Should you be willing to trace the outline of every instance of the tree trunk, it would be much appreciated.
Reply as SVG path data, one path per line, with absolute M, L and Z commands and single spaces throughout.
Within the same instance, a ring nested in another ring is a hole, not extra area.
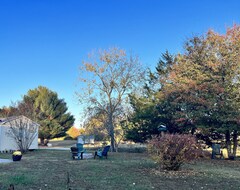
M 228 154 L 228 159 L 231 155 L 232 157 L 231 148 L 231 143 L 230 136 L 230 132 L 231 131 L 227 130 L 225 135 L 226 139 L 226 146 Z
M 118 145 L 119 144 L 115 143 L 115 152 L 118 152 Z
M 191 135 L 195 135 L 194 134 L 196 130 L 196 128 L 195 127 L 191 127 Z
M 109 133 L 111 141 L 111 148 L 112 152 L 115 152 L 115 142 L 114 131 L 114 127 L 113 123 L 112 114 L 110 114 L 109 117 Z
M 40 144 L 43 145 L 44 145 L 44 138 L 40 138 Z
M 238 131 L 234 130 L 233 137 L 233 155 L 235 159 L 236 155 L 238 143 L 237 139 L 238 135 Z
M 49 144 L 49 139 L 44 139 L 44 146 L 47 146 L 48 142 Z
M 111 149 L 114 153 L 115 151 L 115 142 L 114 131 L 113 124 L 110 124 L 110 131 L 111 145 Z

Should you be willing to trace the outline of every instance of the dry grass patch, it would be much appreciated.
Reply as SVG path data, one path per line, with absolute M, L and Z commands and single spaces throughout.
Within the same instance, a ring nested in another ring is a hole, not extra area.
M 42 189 L 55 190 L 65 190 L 69 188 L 73 190 L 89 189 L 100 189 L 109 190 L 116 189 L 120 190 L 131 189 L 136 190 L 163 189 L 230 189 L 228 188 L 237 189 L 240 187 L 240 165 L 239 161 L 209 160 L 200 161 L 193 164 L 187 164 L 183 166 L 182 170 L 175 172 L 169 172 L 157 170 L 157 165 L 144 153 L 109 153 L 109 159 L 105 159 L 71 160 L 70 151 L 50 150 L 37 150 L 39 151 L 30 152 L 24 155 L 21 161 L 7 164 L 0 164 L 0 189 L 6 190 L 10 183 L 14 184 L 16 189 L 21 189 L 28 190 L 32 189 L 37 190 Z M 12 155 L 4 154 L 0 154 L 0 157 L 10 158 Z

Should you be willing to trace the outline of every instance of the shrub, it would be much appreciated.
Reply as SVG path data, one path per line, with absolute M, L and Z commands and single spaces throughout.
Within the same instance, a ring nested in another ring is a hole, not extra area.
M 191 135 L 170 134 L 166 134 L 161 137 L 155 137 L 151 140 L 150 141 L 148 145 L 148 151 L 151 157 L 159 164 L 160 164 L 161 168 L 168 170 L 178 170 L 182 164 L 188 161 L 194 160 L 202 155 L 202 150 L 199 144 L 197 144 L 195 137 Z

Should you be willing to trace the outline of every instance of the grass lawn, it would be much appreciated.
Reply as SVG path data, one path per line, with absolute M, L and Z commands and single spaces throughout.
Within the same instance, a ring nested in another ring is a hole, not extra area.
M 0 164 L 0 189 L 6 190 L 11 183 L 15 185 L 15 190 L 43 190 L 47 189 L 52 190 L 65 190 L 69 188 L 73 190 L 82 189 L 126 190 L 137 189 L 143 190 L 156 189 L 181 189 L 185 190 L 190 189 L 240 189 L 240 161 L 208 160 L 199 161 L 194 164 L 187 164 L 178 172 L 174 172 L 158 171 L 155 163 L 144 153 L 110 153 L 108 160 L 104 159 L 72 160 L 69 151 L 51 150 L 38 150 L 25 154 L 20 162 L 16 162 L 5 164 Z M 0 158 L 11 158 L 11 154 L 0 154 Z M 69 174 L 70 184 L 67 184 Z

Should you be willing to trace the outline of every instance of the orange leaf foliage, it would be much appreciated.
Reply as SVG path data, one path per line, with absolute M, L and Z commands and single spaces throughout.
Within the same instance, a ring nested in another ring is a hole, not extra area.
M 73 138 L 77 138 L 81 133 L 80 134 L 80 130 L 73 126 L 73 127 L 70 128 L 67 132 L 68 135 Z

